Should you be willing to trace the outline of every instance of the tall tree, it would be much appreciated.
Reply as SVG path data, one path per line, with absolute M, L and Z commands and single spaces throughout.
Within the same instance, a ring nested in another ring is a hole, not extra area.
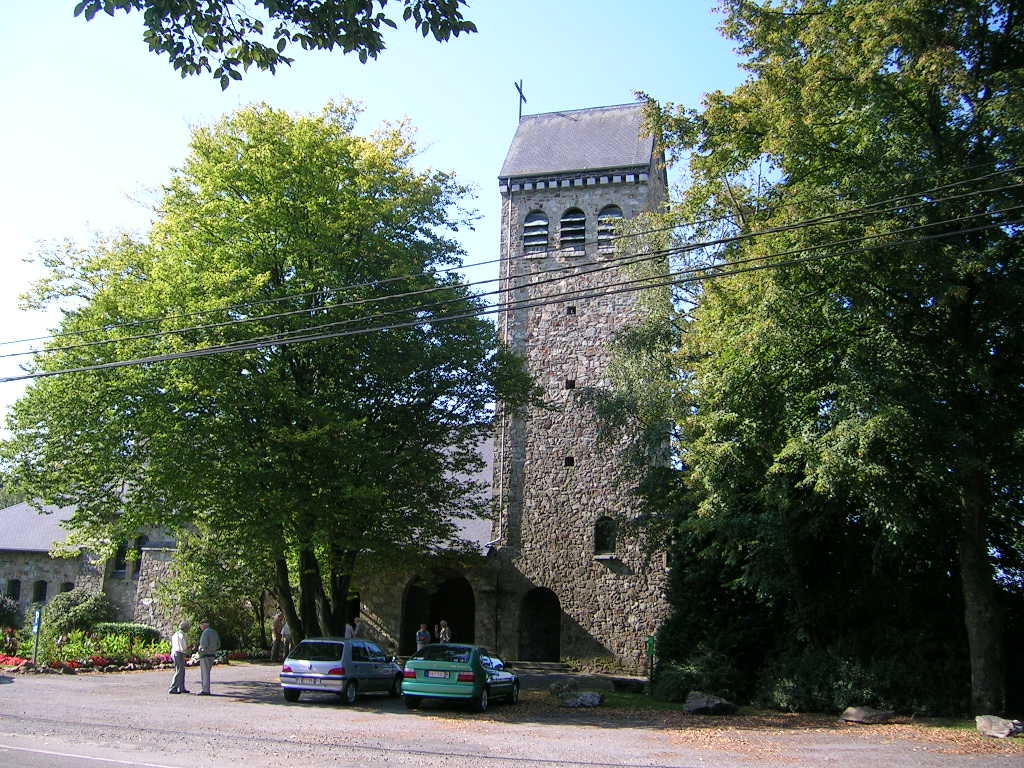
M 30 497 L 73 506 L 77 540 L 97 548 L 128 538 L 139 525 L 157 524 L 188 533 L 210 529 L 222 540 L 263 554 L 296 635 L 342 630 L 353 566 L 360 555 L 391 560 L 459 542 L 456 519 L 484 510 L 478 487 L 462 479 L 481 463 L 475 446 L 489 430 L 496 396 L 516 405 L 530 388 L 518 362 L 497 348 L 493 326 L 480 315 L 483 307 L 453 271 L 462 252 L 450 235 L 465 219 L 458 206 L 464 191 L 448 173 L 414 170 L 415 149 L 405 125 L 387 126 L 369 138 L 354 133 L 355 109 L 332 103 L 320 115 L 294 116 L 263 106 L 244 109 L 194 133 L 189 157 L 169 183 L 148 238 L 55 249 L 46 259 L 51 275 L 39 285 L 38 301 L 58 303 L 66 312 L 58 338 L 33 363 L 39 377 L 13 409 L 4 454 L 12 477 Z
M 289 44 L 294 43 L 307 50 L 332 50 L 339 47 L 344 53 L 355 52 L 363 63 L 384 51 L 383 27 L 397 28 L 397 23 L 385 10 L 388 0 L 255 0 L 251 3 L 228 0 L 206 0 L 201 3 L 176 0 L 79 0 L 73 12 L 92 21 L 101 11 L 112 17 L 119 11 L 141 11 L 144 25 L 143 39 L 152 51 L 166 56 L 183 77 L 210 72 L 225 90 L 232 80 L 240 80 L 251 65 L 274 73 L 280 65 L 290 65 L 294 60 L 285 54 Z M 411 22 L 424 37 L 431 36 L 438 41 L 447 41 L 452 36 L 476 31 L 476 26 L 462 15 L 465 0 L 401 0 L 402 22 Z
M 689 155 L 693 181 L 683 209 L 697 241 L 729 234 L 725 244 L 703 251 L 712 269 L 679 346 L 682 441 L 680 458 L 699 506 L 688 524 L 736 571 L 737 581 L 767 601 L 787 601 L 807 632 L 815 628 L 814 604 L 801 598 L 855 553 L 881 555 L 892 564 L 956 573 L 970 660 L 973 707 L 981 713 L 1004 710 L 1006 669 L 1001 622 L 1001 593 L 1020 581 L 1024 493 L 1024 288 L 1021 255 L 1023 195 L 1019 165 L 1024 137 L 1024 8 L 1008 0 L 951 3 L 933 0 L 726 0 L 723 29 L 747 57 L 748 80 L 732 93 L 711 93 L 700 113 L 669 105 L 651 112 L 670 148 Z M 823 547 L 840 545 L 834 531 L 844 531 L 846 553 Z

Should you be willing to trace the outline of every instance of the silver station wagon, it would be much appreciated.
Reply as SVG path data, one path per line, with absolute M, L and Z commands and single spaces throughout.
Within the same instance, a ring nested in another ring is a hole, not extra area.
M 280 680 L 284 697 L 289 702 L 298 701 L 302 692 L 330 693 L 339 696 L 343 704 L 353 704 L 361 693 L 382 692 L 395 697 L 400 696 L 403 677 L 402 669 L 373 642 L 354 638 L 319 637 L 302 640 L 288 655 L 281 666 Z

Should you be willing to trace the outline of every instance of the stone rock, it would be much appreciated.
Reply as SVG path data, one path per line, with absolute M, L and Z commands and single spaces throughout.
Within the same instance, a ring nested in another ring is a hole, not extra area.
M 840 718 L 847 722 L 866 724 L 876 724 L 887 723 L 891 721 L 896 714 L 891 711 L 882 711 L 866 706 L 852 706 L 845 709 Z
M 574 680 L 557 680 L 551 683 L 549 687 L 549 692 L 556 697 L 560 697 L 564 694 L 575 694 L 579 692 L 578 683 Z
M 602 693 L 593 691 L 584 691 L 580 692 L 564 692 L 559 695 L 560 705 L 565 707 L 574 708 L 590 708 L 599 706 L 604 703 L 604 697 Z
M 1015 736 L 1024 732 L 1024 723 L 1017 720 L 1010 720 L 992 715 L 981 715 L 976 717 L 976 726 L 978 731 L 981 735 L 998 738 L 1005 738 Z
M 683 710 L 690 714 L 717 715 L 728 715 L 736 712 L 737 706 L 723 698 L 699 691 L 690 691 L 683 706 Z

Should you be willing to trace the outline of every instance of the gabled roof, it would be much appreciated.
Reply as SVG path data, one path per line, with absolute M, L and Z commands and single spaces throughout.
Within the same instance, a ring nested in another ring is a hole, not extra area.
M 644 104 L 631 104 L 522 116 L 499 176 L 503 179 L 608 169 L 645 167 L 650 165 L 654 149 L 654 136 L 644 135 L 643 120 Z
M 72 518 L 74 507 L 66 507 L 44 506 L 45 512 L 41 512 L 26 501 L 0 510 L 0 550 L 7 551 L 40 552 L 49 552 L 52 545 L 63 542 L 70 533 L 60 524 Z

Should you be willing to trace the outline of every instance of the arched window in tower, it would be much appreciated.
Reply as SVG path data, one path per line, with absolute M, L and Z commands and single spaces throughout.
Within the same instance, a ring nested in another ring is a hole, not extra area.
M 594 527 L 594 552 L 595 556 L 609 556 L 615 554 L 617 534 L 617 524 L 615 520 L 609 517 L 605 516 L 597 520 Z
M 543 252 L 548 249 L 549 227 L 548 217 L 541 211 L 532 211 L 525 217 L 523 228 L 523 247 L 525 253 L 536 253 Z
M 597 230 L 597 238 L 599 249 L 611 249 L 614 245 L 614 238 L 616 234 L 616 229 L 623 217 L 622 209 L 616 205 L 608 205 L 601 209 L 598 215 Z
M 39 580 L 33 583 L 32 603 L 43 603 L 47 600 L 48 585 L 45 580 Z
M 560 249 L 584 250 L 585 245 L 586 223 L 586 216 L 583 211 L 577 208 L 570 208 L 563 213 L 560 224 Z

